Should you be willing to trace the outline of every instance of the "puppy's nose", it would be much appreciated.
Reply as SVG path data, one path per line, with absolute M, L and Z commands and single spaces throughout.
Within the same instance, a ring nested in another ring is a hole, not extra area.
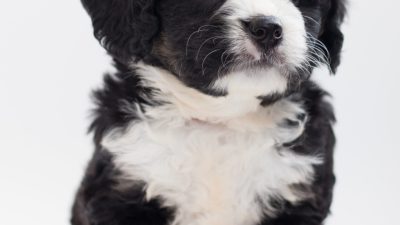
M 249 21 L 244 23 L 246 28 L 248 31 L 252 39 L 260 45 L 268 49 L 272 48 L 278 45 L 282 41 L 283 35 L 283 31 L 282 27 L 279 22 L 279 21 L 276 17 L 268 16 L 258 16 L 253 18 Z

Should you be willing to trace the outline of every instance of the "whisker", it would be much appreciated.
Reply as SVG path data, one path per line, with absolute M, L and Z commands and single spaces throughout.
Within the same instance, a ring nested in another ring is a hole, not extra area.
M 204 77 L 205 73 L 204 64 L 207 58 L 212 54 L 216 52 L 221 50 L 222 49 L 217 49 L 212 51 L 208 54 L 207 54 L 203 60 L 202 65 L 202 73 Z
M 198 60 L 200 52 L 203 46 L 210 40 L 216 41 L 214 40 L 218 39 L 222 39 L 225 37 L 219 36 L 214 36 L 216 37 L 212 37 L 205 40 L 200 46 L 197 52 L 196 57 L 196 61 Z M 214 44 L 215 46 L 215 42 L 213 42 Z
M 331 59 L 330 54 L 327 48 L 324 43 L 321 42 L 321 41 L 314 37 L 309 33 L 307 33 L 307 40 L 308 38 L 307 45 L 308 45 L 310 50 L 310 54 L 312 55 L 314 60 L 313 63 L 317 65 L 321 64 L 319 63 L 321 62 L 327 65 L 329 71 L 332 73 L 332 69 L 330 66 Z M 314 61 L 319 61 L 318 63 Z
M 303 15 L 303 17 L 313 22 L 319 26 L 320 26 L 320 23 L 313 18 L 305 15 Z
M 327 48 L 324 43 L 323 43 L 319 40 L 311 35 L 312 34 L 307 33 L 309 38 L 315 43 L 313 44 L 315 44 L 321 47 L 326 53 L 328 58 L 330 59 L 330 54 Z
M 223 64 L 223 60 L 224 62 L 223 58 L 226 53 L 227 53 L 228 49 L 224 51 L 221 56 L 220 61 L 221 59 L 221 64 Z
M 189 37 L 186 43 L 186 45 L 185 52 L 187 57 L 188 52 L 188 48 L 191 38 L 196 34 L 206 31 L 208 31 L 208 29 L 203 30 L 203 28 L 209 27 L 214 28 L 218 28 L 218 26 L 210 25 L 204 25 L 200 27 L 199 28 L 199 29 L 193 32 Z
M 228 62 L 227 59 L 230 55 L 226 55 L 228 56 L 226 57 L 224 63 L 223 61 L 222 66 L 219 67 L 217 74 L 218 77 L 220 77 L 220 72 L 224 69 L 230 64 L 235 61 L 235 59 L 233 56 Z

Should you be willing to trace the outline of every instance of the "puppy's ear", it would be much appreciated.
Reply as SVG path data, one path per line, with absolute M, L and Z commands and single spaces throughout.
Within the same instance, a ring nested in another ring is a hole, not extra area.
M 330 55 L 330 66 L 334 74 L 338 66 L 339 66 L 342 47 L 344 39 L 343 35 L 340 29 L 342 23 L 346 13 L 346 0 L 329 0 L 330 4 L 327 8 L 328 10 L 324 21 L 319 39 L 324 43 L 328 50 Z
M 125 62 L 132 60 L 138 60 L 144 57 L 151 49 L 152 41 L 158 30 L 158 19 L 155 13 L 155 4 L 156 0 L 81 0 L 83 5 L 92 19 L 94 34 L 104 48 L 115 58 L 120 61 Z

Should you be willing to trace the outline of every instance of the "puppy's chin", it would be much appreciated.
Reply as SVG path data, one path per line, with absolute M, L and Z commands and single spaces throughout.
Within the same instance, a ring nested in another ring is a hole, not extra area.
M 296 89 L 301 82 L 309 78 L 309 74 L 304 71 L 305 56 L 294 60 L 289 58 L 279 49 L 274 49 L 267 52 L 263 52 L 250 46 L 250 48 L 242 54 L 238 56 L 236 62 L 221 76 L 211 85 L 211 89 L 215 91 L 215 92 L 226 93 L 237 98 L 258 98 L 266 96 L 282 96 L 282 97 Z
M 228 69 L 227 68 L 226 72 L 223 76 L 228 76 L 233 73 L 242 73 L 251 76 L 256 74 L 258 76 L 264 76 L 269 77 L 272 72 L 274 76 L 278 74 L 286 79 L 293 79 L 293 76 L 296 75 L 295 77 L 300 78 L 302 74 L 299 74 L 298 71 L 303 67 L 303 63 L 295 64 L 289 63 L 285 55 L 275 50 L 269 52 L 265 53 L 245 53 L 239 56 L 237 62 Z
M 306 62 L 307 57 L 305 48 L 293 48 L 289 49 L 284 45 L 279 47 L 267 50 L 261 48 L 256 45 L 250 40 L 244 40 L 243 43 L 243 47 L 241 52 L 237 54 L 235 62 L 231 64 L 230 68 L 227 70 L 228 74 L 232 72 L 242 71 L 246 71 L 250 72 L 263 70 L 265 76 L 268 76 L 268 72 L 272 70 L 277 71 L 283 76 L 289 78 L 289 76 L 294 74 L 298 74 L 299 70 L 303 69 Z

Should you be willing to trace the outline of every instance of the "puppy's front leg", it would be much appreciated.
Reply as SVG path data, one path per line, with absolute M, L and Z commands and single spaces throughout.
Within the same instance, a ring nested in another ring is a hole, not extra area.
M 302 102 L 297 100 L 295 96 L 291 96 L 280 100 L 269 106 L 268 105 L 266 109 L 273 124 L 273 136 L 278 145 L 285 144 L 292 142 L 299 138 L 303 134 L 308 118 L 307 112 L 305 111 L 304 106 Z

